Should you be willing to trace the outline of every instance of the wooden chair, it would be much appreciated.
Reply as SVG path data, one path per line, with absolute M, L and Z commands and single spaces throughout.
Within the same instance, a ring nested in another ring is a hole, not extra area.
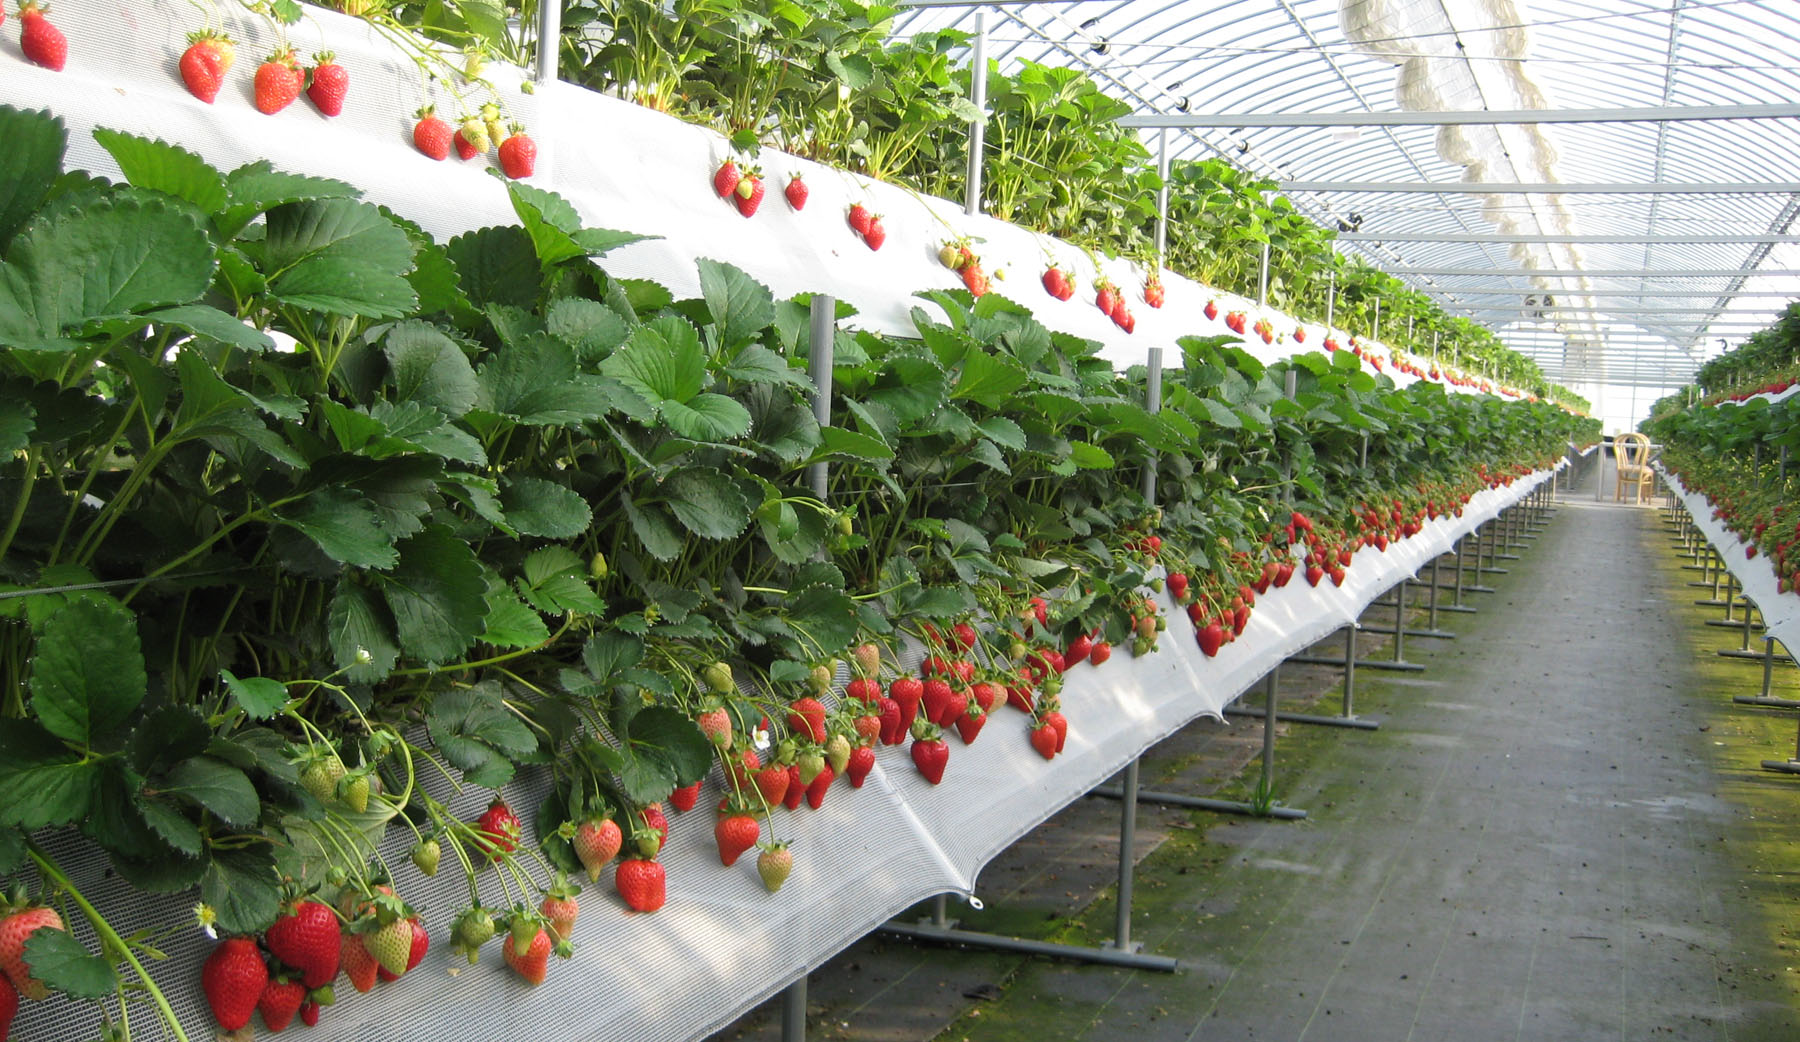
M 1628 483 L 1634 486 L 1634 503 L 1647 502 L 1650 488 L 1654 485 L 1655 475 L 1648 462 L 1652 444 L 1650 438 L 1640 433 L 1629 432 L 1616 435 L 1614 439 L 1614 454 L 1617 478 L 1615 493 L 1615 502 L 1622 501 L 1624 488 Z

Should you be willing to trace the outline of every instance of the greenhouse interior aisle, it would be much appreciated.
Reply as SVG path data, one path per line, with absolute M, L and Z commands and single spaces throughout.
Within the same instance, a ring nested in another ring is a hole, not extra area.
M 1688 593 L 1676 586 L 1660 510 L 1595 502 L 1591 478 L 1564 497 L 1558 517 L 1459 624 L 1460 640 L 1410 645 L 1425 674 L 1369 684 L 1380 732 L 1308 734 L 1321 751 L 1278 779 L 1282 798 L 1313 813 L 1303 824 L 1195 816 L 1197 828 L 1174 837 L 1141 865 L 1136 934 L 1149 951 L 1181 958 L 1184 970 L 1173 977 L 1038 961 L 1023 964 L 999 1000 L 982 1004 L 939 1036 L 946 1039 L 1117 1038 L 1126 1030 L 1148 1039 L 1768 1039 L 1796 1037 L 1777 947 L 1723 835 L 1743 825 L 1720 793 L 1696 690 L 1698 673 L 1675 610 Z M 885 1002 L 859 1008 L 852 1037 L 912 1037 L 882 1031 Z M 1110 923 L 1112 910 L 1096 905 L 1088 918 Z M 934 953 L 951 961 L 983 956 Z

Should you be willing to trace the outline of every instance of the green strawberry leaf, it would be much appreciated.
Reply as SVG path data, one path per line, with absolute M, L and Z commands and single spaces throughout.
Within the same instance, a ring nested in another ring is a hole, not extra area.
M 328 610 L 327 633 L 334 662 L 352 682 L 371 683 L 387 677 L 397 663 L 399 648 L 394 637 L 394 623 L 391 613 L 374 591 L 354 583 L 347 575 L 339 583 Z M 359 662 L 359 652 L 367 654 L 368 662 Z
M 196 154 L 172 144 L 105 128 L 94 128 L 93 134 L 97 142 L 110 153 L 129 183 L 137 187 L 158 191 L 186 200 L 206 214 L 212 214 L 224 208 L 228 197 L 224 176 Z
M 742 532 L 753 519 L 753 505 L 735 481 L 721 471 L 704 467 L 689 467 L 674 472 L 665 479 L 662 488 L 667 498 L 667 505 L 684 527 L 694 534 L 706 539 L 729 539 Z
M 165 776 L 162 787 L 164 791 L 187 797 L 210 811 L 227 824 L 239 826 L 254 825 L 260 816 L 261 804 L 255 789 L 243 771 L 211 756 L 194 756 L 175 764 Z
M 0 151 L 0 248 L 4 248 L 29 217 L 36 212 L 61 173 L 64 154 L 67 144 L 67 130 L 61 120 L 45 111 L 17 109 L 11 106 L 0 106 L 0 140 L 6 141 L 6 148 Z
M 408 321 L 394 325 L 382 342 L 398 401 L 415 401 L 432 407 L 449 419 L 460 418 L 477 404 L 479 384 L 474 370 L 460 347 L 435 327 L 424 322 Z
M 281 898 L 274 858 L 266 843 L 228 849 L 214 849 L 200 880 L 200 897 L 215 912 L 217 929 L 224 934 L 256 934 L 267 928 L 279 914 Z
M 773 323 L 775 315 L 773 295 L 768 288 L 740 269 L 729 264 L 703 258 L 697 261 L 702 293 L 722 348 L 730 351 L 759 337 L 762 331 Z
M 95 999 L 111 995 L 118 986 L 118 977 L 111 963 L 87 950 L 74 936 L 63 930 L 41 928 L 27 937 L 24 946 L 24 960 L 30 966 L 31 976 L 54 990 L 78 999 Z
M 508 525 L 522 535 L 554 539 L 574 539 L 586 531 L 593 522 L 593 508 L 577 493 L 563 486 L 542 478 L 522 476 L 506 479 L 502 485 L 501 500 Z
M 417 297 L 405 276 L 413 269 L 413 246 L 407 234 L 370 204 L 347 199 L 326 199 L 280 205 L 268 211 L 264 247 L 270 294 L 281 302 L 330 314 L 395 319 L 416 310 Z
M 31 660 L 31 708 L 49 733 L 76 745 L 91 746 L 121 726 L 138 706 L 147 692 L 147 679 L 135 616 L 112 600 L 87 596 L 73 601 L 46 621 Z
M 375 576 L 392 615 L 400 645 L 411 658 L 436 665 L 453 660 L 471 645 L 484 629 L 486 584 L 481 566 L 469 544 L 441 525 L 434 525 L 399 543 L 399 562 L 390 573 Z
M 234 701 L 251 719 L 264 720 L 273 717 L 286 705 L 288 698 L 285 686 L 277 680 L 265 677 L 238 678 L 228 670 L 221 670 L 221 675 Z

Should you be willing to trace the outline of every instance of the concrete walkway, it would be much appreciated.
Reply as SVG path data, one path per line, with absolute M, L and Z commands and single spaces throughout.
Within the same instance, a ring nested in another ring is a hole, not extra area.
M 1140 863 L 1133 937 L 1184 965 L 1174 976 L 868 940 L 814 974 L 814 1038 L 1001 1040 L 1369 1040 L 1800 1039 L 1789 939 L 1774 936 L 1765 901 L 1795 901 L 1785 866 L 1759 883 L 1736 838 L 1746 830 L 1769 831 L 1725 794 L 1708 729 L 1726 695 L 1699 696 L 1704 653 L 1695 651 L 1693 609 L 1656 510 L 1594 503 L 1591 476 L 1507 575 L 1485 577 L 1499 592 L 1469 597 L 1480 614 L 1443 616 L 1456 641 L 1409 640 L 1407 658 L 1428 664 L 1425 674 L 1386 677 L 1360 670 L 1358 710 L 1384 721 L 1377 733 L 1294 727 L 1279 742 L 1277 796 L 1313 816 L 1296 824 L 1144 808 L 1141 838 L 1158 844 Z M 1083 800 L 1000 859 L 983 880 L 1006 879 L 1011 916 L 971 925 L 1088 944 L 1109 938 L 1115 911 L 1105 883 L 1117 807 Z M 1217 724 L 1166 741 L 1144 767 L 1161 788 L 1203 789 L 1219 775 Z M 752 1015 L 724 1037 L 773 1037 L 773 1017 Z M 1071 920 L 1055 910 L 1091 886 L 1102 895 Z M 1229 744 L 1254 747 L 1257 722 L 1234 717 Z M 1752 685 L 1754 665 L 1734 665 Z

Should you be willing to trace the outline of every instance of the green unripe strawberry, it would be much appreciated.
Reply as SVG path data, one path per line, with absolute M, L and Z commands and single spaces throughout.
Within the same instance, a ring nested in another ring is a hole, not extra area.
M 320 802 L 336 798 L 338 784 L 346 773 L 345 765 L 336 754 L 328 754 L 313 760 L 301 773 L 301 785 Z
M 427 839 L 415 845 L 411 852 L 411 860 L 422 873 L 428 877 L 436 875 L 441 855 L 441 848 L 439 842 L 434 839 Z
M 766 888 L 772 893 L 778 891 L 791 873 L 793 862 L 792 852 L 784 842 L 768 846 L 759 856 L 757 866 L 759 874 Z
M 479 907 L 472 907 L 464 912 L 457 922 L 454 929 L 454 938 L 457 945 L 464 950 L 471 965 L 477 961 L 478 949 L 495 935 L 496 929 L 492 916 L 484 909 Z
M 410 921 L 404 918 L 397 918 L 364 936 L 364 945 L 380 966 L 393 976 L 401 976 L 407 971 L 412 945 L 413 932 Z
M 829 664 L 821 663 L 813 666 L 809 672 L 808 677 L 809 688 L 815 696 L 823 696 L 829 693 L 834 676 L 834 671 Z
M 703 668 L 702 679 L 710 690 L 716 693 L 728 695 L 736 693 L 736 687 L 731 667 L 722 661 L 716 661 Z
M 812 746 L 799 754 L 795 762 L 799 772 L 799 779 L 802 784 L 810 784 L 823 770 L 825 766 L 825 757 L 821 749 L 817 746 Z
M 603 553 L 596 552 L 590 560 L 588 571 L 591 578 L 596 581 L 604 580 L 609 573 L 609 565 Z
M 838 733 L 830 737 L 825 747 L 824 754 L 832 769 L 835 774 L 843 774 L 851 753 L 851 745 L 846 736 Z
M 367 809 L 370 793 L 370 782 L 367 773 L 359 772 L 345 778 L 340 782 L 338 794 L 347 808 L 358 814 L 364 813 Z M 410 933 L 407 940 L 410 946 Z

